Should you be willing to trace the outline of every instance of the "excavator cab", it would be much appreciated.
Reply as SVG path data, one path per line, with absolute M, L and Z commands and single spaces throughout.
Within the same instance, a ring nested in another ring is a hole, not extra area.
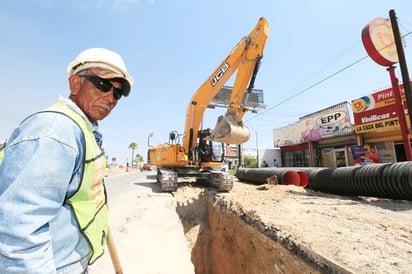
M 203 130 L 199 130 L 198 137 L 199 142 L 196 148 L 196 150 L 198 154 L 198 159 L 200 163 L 204 165 L 208 163 L 215 162 L 222 163 L 224 159 L 224 153 L 223 146 L 221 143 L 217 143 L 210 140 L 211 130 L 209 129 L 205 129 Z

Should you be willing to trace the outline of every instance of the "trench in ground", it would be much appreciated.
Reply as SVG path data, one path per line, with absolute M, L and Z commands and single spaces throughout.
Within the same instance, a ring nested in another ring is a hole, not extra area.
M 195 267 L 195 274 L 212 274 L 244 273 L 253 274 L 278 273 L 345 273 L 346 271 L 303 247 L 297 245 L 289 238 L 279 237 L 276 228 L 265 225 L 252 213 L 244 211 L 240 205 L 236 205 L 226 201 L 216 192 L 205 190 L 196 197 L 187 197 L 187 200 L 177 202 L 176 210 L 182 222 L 185 235 L 190 245 L 191 251 L 191 260 Z

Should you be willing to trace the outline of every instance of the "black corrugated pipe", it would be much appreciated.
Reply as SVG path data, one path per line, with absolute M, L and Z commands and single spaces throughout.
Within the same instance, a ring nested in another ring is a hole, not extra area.
M 370 196 L 374 197 L 395 199 L 412 200 L 412 161 L 407 162 L 389 163 L 371 164 L 373 165 L 343 167 L 332 169 L 320 169 L 316 168 L 312 170 L 308 169 L 304 171 L 308 173 L 309 181 L 308 188 L 319 191 L 342 195 L 357 196 Z
M 286 168 L 245 168 L 239 169 L 236 175 L 239 180 L 258 184 L 262 184 L 266 183 L 266 179 L 277 174 L 279 184 L 291 184 L 304 186 L 300 183 L 303 177 L 299 176 L 299 172 L 304 171 L 307 175 L 308 184 L 307 188 L 317 191 L 350 196 L 365 196 L 394 199 L 408 200 L 412 200 L 412 161 L 389 163 L 381 163 L 362 166 L 354 166 L 335 168 L 316 167 L 310 168 Z
M 280 184 L 290 185 L 288 184 L 300 186 L 301 184 L 301 176 L 295 171 L 290 169 L 276 168 L 272 168 L 241 168 L 236 171 L 236 176 L 239 180 L 256 184 L 263 184 L 267 183 L 266 179 L 276 174 L 278 182 Z
M 307 176 L 306 180 L 307 178 L 306 186 L 303 182 L 301 185 L 303 187 L 314 188 L 316 184 L 315 180 L 317 173 L 323 170 L 330 170 L 330 168 L 322 167 L 282 167 L 282 169 L 295 171 L 299 173 L 304 172 L 305 172 Z

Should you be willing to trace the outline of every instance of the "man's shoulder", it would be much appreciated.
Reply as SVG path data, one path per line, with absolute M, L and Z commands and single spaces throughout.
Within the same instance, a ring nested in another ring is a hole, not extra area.
M 65 130 L 67 130 L 72 127 L 76 131 L 80 129 L 77 123 L 74 119 L 67 115 L 61 112 L 44 110 L 33 114 L 23 121 L 22 124 L 23 126 L 25 124 L 29 126 L 31 125 L 42 128 L 49 129 L 54 129 L 58 130 L 62 128 Z
M 29 140 L 33 140 L 45 138 L 49 138 L 68 145 L 71 146 L 77 146 L 82 137 L 82 131 L 75 121 L 62 113 L 54 112 L 49 112 L 39 112 L 32 115 L 23 121 L 13 133 L 14 142 Z

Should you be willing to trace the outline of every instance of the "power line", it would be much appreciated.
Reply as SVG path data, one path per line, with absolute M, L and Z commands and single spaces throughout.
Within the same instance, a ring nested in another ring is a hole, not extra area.
M 283 100 L 278 103 L 259 113 L 253 117 L 251 117 L 248 121 L 252 120 L 258 116 L 263 114 L 284 103 L 300 95 L 317 86 L 335 76 L 347 69 L 351 67 L 368 58 L 370 56 L 366 56 L 356 61 L 349 65 L 348 65 L 336 72 L 317 82 L 306 88 Z
M 253 119 L 258 117 L 275 108 L 292 99 L 308 91 L 313 88 L 330 79 L 344 71 L 353 66 L 368 58 L 369 58 L 368 54 L 360 59 L 348 65 L 334 73 L 313 84 L 310 86 L 300 91 L 285 99 L 274 105 L 250 118 L 246 121 L 254 120 Z M 408 32 L 408 33 L 402 36 L 402 38 L 404 38 L 412 33 L 412 32 Z

